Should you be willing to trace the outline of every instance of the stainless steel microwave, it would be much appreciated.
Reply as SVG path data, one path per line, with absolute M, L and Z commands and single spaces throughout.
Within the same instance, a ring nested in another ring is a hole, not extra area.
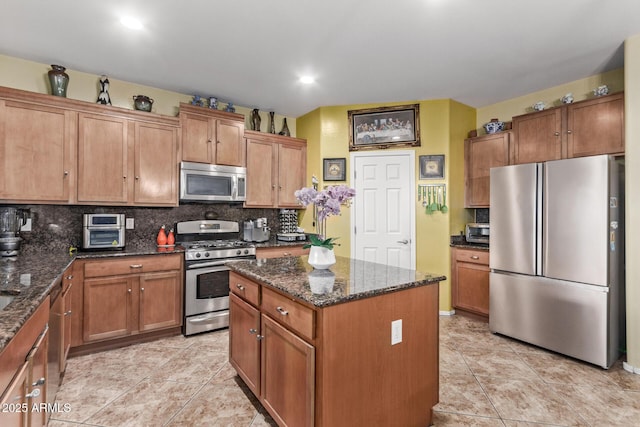
M 246 167 L 229 166 L 190 162 L 181 162 L 180 171 L 180 202 L 243 202 L 246 198 Z
M 125 214 L 83 214 L 83 221 L 82 249 L 121 249 L 125 247 Z

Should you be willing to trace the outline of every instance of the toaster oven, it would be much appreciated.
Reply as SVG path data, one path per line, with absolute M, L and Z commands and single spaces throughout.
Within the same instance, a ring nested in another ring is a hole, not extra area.
M 466 241 L 469 242 L 474 243 L 489 244 L 490 228 L 490 223 L 470 223 L 466 225 L 466 235 L 465 233 Z
M 125 214 L 83 214 L 82 249 L 86 250 L 107 249 L 123 249 L 125 246 Z

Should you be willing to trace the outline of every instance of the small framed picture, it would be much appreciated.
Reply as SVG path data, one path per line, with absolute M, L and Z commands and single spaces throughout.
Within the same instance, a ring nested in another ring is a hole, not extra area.
M 346 181 L 346 158 L 328 158 L 323 160 L 323 181 Z
M 419 179 L 444 179 L 444 171 L 445 155 L 420 155 L 419 158 L 419 171 L 420 175 Z

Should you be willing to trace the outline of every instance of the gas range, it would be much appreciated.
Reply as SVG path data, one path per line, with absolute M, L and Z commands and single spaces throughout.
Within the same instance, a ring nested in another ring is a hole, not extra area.
M 239 239 L 239 226 L 238 222 L 218 220 L 196 220 L 190 221 L 180 222 L 176 224 L 176 242 L 186 248 L 185 261 L 189 262 L 194 261 L 215 260 L 239 258 L 255 258 L 256 249 L 254 245 Z

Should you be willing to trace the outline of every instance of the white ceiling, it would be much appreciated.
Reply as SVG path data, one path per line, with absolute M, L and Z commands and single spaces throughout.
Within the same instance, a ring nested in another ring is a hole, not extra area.
M 54 0 L 15 0 L 6 3 L 0 15 L 0 53 L 48 64 L 61 64 L 67 68 L 188 94 L 215 95 L 222 101 L 296 117 L 321 106 L 451 98 L 476 108 L 623 66 L 623 42 L 629 36 L 640 33 L 640 1 L 636 0 L 213 0 Z M 125 14 L 138 16 L 145 28 L 138 32 L 124 28 L 118 21 Z M 305 86 L 296 80 L 302 75 L 315 75 L 316 83 Z

